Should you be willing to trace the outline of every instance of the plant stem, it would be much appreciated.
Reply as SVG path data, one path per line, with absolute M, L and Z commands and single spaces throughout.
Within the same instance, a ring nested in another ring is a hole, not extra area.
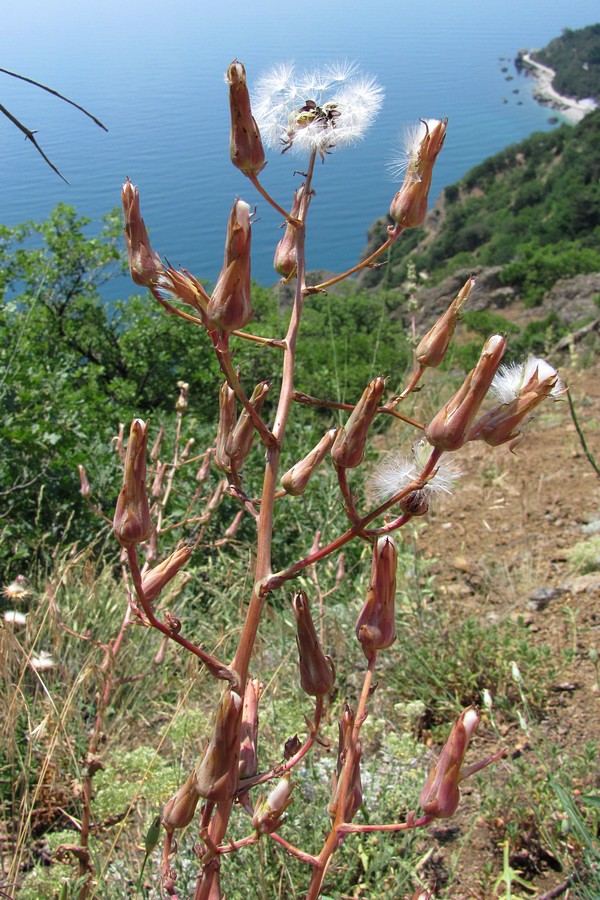
M 343 280 L 355 273 L 371 265 L 374 261 L 379 256 L 395 242 L 404 229 L 397 225 L 390 233 L 385 242 L 367 258 L 348 270 L 326 281 L 314 286 L 308 288 L 308 294 L 322 292 L 334 284 Z
M 581 443 L 582 448 L 587 458 L 594 470 L 598 478 L 600 478 L 600 469 L 596 463 L 595 459 L 589 450 L 575 411 L 575 407 L 571 396 L 570 389 L 566 389 L 567 397 L 571 416 Z
M 339 788 L 335 818 L 332 828 L 317 858 L 317 862 L 311 878 L 306 900 L 317 900 L 321 890 L 323 880 L 332 857 L 345 835 L 339 831 L 339 826 L 345 824 L 346 804 L 358 748 L 358 741 L 361 727 L 367 715 L 367 701 L 370 694 L 374 671 L 378 654 L 375 650 L 370 656 L 356 713 L 351 738 L 341 776 L 341 782 Z
M 305 222 L 311 195 L 310 189 L 316 153 L 312 153 L 307 173 L 304 194 L 300 212 L 301 223 L 296 232 L 298 268 L 298 277 L 294 302 L 287 332 L 284 341 L 282 382 L 272 431 L 266 444 L 266 461 L 258 522 L 255 580 L 242 631 L 231 667 L 238 677 L 239 691 L 243 695 L 266 596 L 261 589 L 263 582 L 271 576 L 271 556 L 275 500 L 282 444 L 293 399 L 294 385 L 294 370 L 297 338 L 303 309 L 305 290 Z M 232 798 L 221 804 L 217 804 L 217 810 L 208 831 L 211 842 L 218 846 L 223 840 L 226 833 L 233 802 Z M 197 880 L 194 900 L 209 900 L 211 889 L 219 872 L 218 859 L 208 866 L 204 866 Z M 229 356 L 217 350 L 218 357 L 224 361 L 228 367 L 226 374 L 235 375 Z M 238 763 L 236 756 L 231 763 L 237 767 Z M 235 390 L 234 384 L 230 382 L 230 386 Z

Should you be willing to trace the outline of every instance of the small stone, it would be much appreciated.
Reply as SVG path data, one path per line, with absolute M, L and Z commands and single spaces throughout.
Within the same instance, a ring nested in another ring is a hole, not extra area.
M 536 611 L 543 611 L 551 602 L 559 597 L 564 593 L 564 589 L 558 588 L 553 588 L 543 587 L 537 589 L 530 594 L 527 606 L 528 609 Z
M 581 528 L 582 532 L 587 535 L 591 535 L 600 533 L 600 518 L 590 521 Z

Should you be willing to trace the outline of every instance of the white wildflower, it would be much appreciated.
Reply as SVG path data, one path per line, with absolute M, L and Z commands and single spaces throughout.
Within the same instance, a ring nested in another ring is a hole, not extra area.
M 294 66 L 284 64 L 275 67 L 259 79 L 252 105 L 264 141 L 272 147 L 294 148 L 300 155 L 315 150 L 322 156 L 335 147 L 351 144 L 361 138 L 372 123 L 383 101 L 383 90 L 374 78 L 361 75 L 355 67 L 347 64 L 333 64 L 323 68 L 297 74 Z
M 44 651 L 40 651 L 39 656 L 31 656 L 31 665 L 37 670 L 48 670 L 56 667 L 56 663 L 49 652 Z
M 431 446 L 425 441 L 419 441 L 413 445 L 412 452 L 413 459 L 409 460 L 401 454 L 391 454 L 382 461 L 371 478 L 370 486 L 374 494 L 380 502 L 384 502 L 409 486 L 413 482 L 417 480 L 421 472 L 425 467 L 431 454 Z M 451 492 L 454 481 L 462 476 L 454 461 L 449 457 L 443 457 L 437 466 L 435 473 L 421 490 L 413 492 L 429 503 L 433 495 Z
M 554 381 L 549 394 L 553 399 L 559 399 L 565 390 L 564 386 L 556 370 L 544 360 L 530 355 L 525 363 L 514 363 L 500 366 L 491 386 L 491 390 L 501 403 L 509 403 L 518 398 L 524 389 L 530 385 L 531 381 L 535 378 L 538 384 Z
M 26 625 L 27 619 L 27 614 L 22 613 L 18 611 L 10 610 L 4 612 L 3 617 L 4 621 L 10 624 L 17 625 Z
M 523 683 L 523 679 L 519 668 L 516 662 L 512 661 L 511 664 L 511 675 L 514 682 L 520 685 L 524 684 Z
M 27 586 L 27 581 L 23 575 L 17 575 L 13 581 L 2 589 L 2 594 L 12 601 L 19 601 L 24 599 L 28 596 L 30 592 Z

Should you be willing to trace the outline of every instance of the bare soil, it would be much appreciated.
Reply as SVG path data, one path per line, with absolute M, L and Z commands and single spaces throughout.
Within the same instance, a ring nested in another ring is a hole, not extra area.
M 438 591 L 457 615 L 475 615 L 488 622 L 524 621 L 531 641 L 552 646 L 559 672 L 550 685 L 549 708 L 542 724 L 545 738 L 567 753 L 578 751 L 587 742 L 597 742 L 600 731 L 600 697 L 595 671 L 588 652 L 593 648 L 600 652 L 600 560 L 596 571 L 585 575 L 574 569 L 568 553 L 574 545 L 588 538 L 594 523 L 600 521 L 600 481 L 586 457 L 566 402 L 545 405 L 514 454 L 505 446 L 493 450 L 476 441 L 459 451 L 463 475 L 451 497 L 438 503 L 418 537 L 420 552 L 431 559 Z M 511 865 L 535 885 L 533 893 L 516 886 L 518 897 L 577 896 L 564 884 L 569 872 L 560 871 L 549 848 L 533 828 L 530 841 L 524 832 L 520 847 L 511 856 Z M 480 874 L 498 849 L 506 823 L 477 820 L 468 843 L 468 853 L 461 853 L 455 898 L 505 897 L 503 890 L 481 889 Z M 590 370 L 564 372 L 590 452 L 600 461 L 600 364 Z M 456 850 L 459 833 L 473 828 L 476 786 L 465 782 L 463 814 L 437 830 L 436 865 L 442 869 Z M 515 725 L 506 732 L 507 760 L 530 757 L 534 766 L 536 758 L 521 729 Z M 581 790 L 598 793 L 600 774 L 597 758 Z

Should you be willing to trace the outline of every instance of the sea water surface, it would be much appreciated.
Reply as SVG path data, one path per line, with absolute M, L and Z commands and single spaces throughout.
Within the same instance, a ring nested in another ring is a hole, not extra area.
M 226 223 L 236 195 L 258 206 L 253 233 L 253 277 L 268 285 L 276 280 L 272 267 L 273 248 L 281 235 L 278 218 L 228 160 L 229 112 L 224 73 L 233 57 L 245 62 L 249 83 L 276 62 L 293 61 L 302 68 L 333 61 L 350 61 L 379 79 L 385 90 L 386 101 L 375 125 L 357 147 L 337 150 L 317 168 L 308 243 L 308 268 L 340 269 L 355 264 L 365 246 L 367 227 L 387 210 L 397 188 L 386 168 L 398 153 L 402 128 L 422 117 L 449 117 L 447 141 L 436 166 L 431 199 L 482 159 L 539 129 L 549 130 L 552 111 L 532 101 L 530 80 L 516 72 L 512 61 L 520 48 L 542 47 L 565 28 L 579 28 L 598 20 L 597 0 L 424 0 L 420 2 L 305 0 L 301 3 L 266 0 L 211 2 L 140 0 L 58 0 L 20 0 L 4 8 L 0 32 L 1 66 L 45 83 L 91 110 L 110 129 L 105 133 L 71 107 L 25 83 L 0 74 L 0 102 L 37 134 L 40 144 L 71 184 L 66 186 L 6 119 L 0 116 L 0 224 L 44 219 L 59 201 L 74 205 L 80 214 L 92 219 L 91 233 L 98 230 L 101 216 L 120 202 L 120 187 L 126 176 L 139 186 L 143 212 L 156 250 L 174 265 L 183 265 L 199 277 L 214 281 L 221 267 Z M 289 205 L 303 160 L 272 151 L 261 179 L 282 205 Z M 123 278 L 105 289 L 106 300 L 130 293 L 131 284 Z

